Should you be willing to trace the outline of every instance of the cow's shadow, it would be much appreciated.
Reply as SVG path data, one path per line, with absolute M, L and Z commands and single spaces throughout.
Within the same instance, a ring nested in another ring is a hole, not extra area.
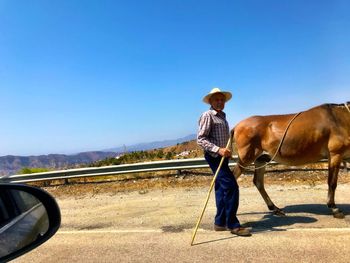
M 304 204 L 300 205 L 293 205 L 287 206 L 281 209 L 286 213 L 286 216 L 277 216 L 270 212 L 264 213 L 263 217 L 255 221 L 250 221 L 243 224 L 244 227 L 251 227 L 253 233 L 265 232 L 272 231 L 286 231 L 286 226 L 290 226 L 296 224 L 310 224 L 318 221 L 316 217 L 301 215 L 290 215 L 293 214 L 304 213 L 308 214 L 321 215 L 325 215 L 333 217 L 331 211 L 326 205 L 322 204 Z M 342 210 L 345 215 L 350 214 L 350 204 L 338 204 L 337 206 Z M 343 220 L 341 219 L 333 219 L 336 220 Z
M 283 210 L 287 213 L 305 213 L 319 215 L 328 215 L 332 216 L 331 210 L 324 204 L 302 204 L 300 205 L 292 205 L 284 207 Z M 342 210 L 345 215 L 349 215 L 350 213 L 350 204 L 337 204 L 337 207 L 341 210 Z

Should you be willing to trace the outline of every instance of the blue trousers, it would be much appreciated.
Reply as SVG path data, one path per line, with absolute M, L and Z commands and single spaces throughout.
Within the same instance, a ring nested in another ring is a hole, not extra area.
M 240 223 L 236 215 L 237 213 L 239 202 L 239 188 L 235 178 L 233 174 L 228 165 L 228 158 L 225 158 L 220 170 L 217 176 L 215 183 L 215 196 L 217 211 L 215 218 L 215 224 L 219 226 L 225 226 L 229 228 L 235 228 L 240 227 Z M 213 157 L 207 153 L 205 153 L 205 158 L 214 174 L 215 174 L 221 160 L 221 156 Z

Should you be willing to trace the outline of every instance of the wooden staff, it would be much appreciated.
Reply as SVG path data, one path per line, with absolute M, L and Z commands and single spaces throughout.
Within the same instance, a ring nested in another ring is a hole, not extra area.
M 221 160 L 213 178 L 209 189 L 205 203 L 201 214 L 198 220 L 193 233 L 192 238 L 191 245 L 192 247 L 197 231 L 203 216 L 209 200 L 210 196 L 211 193 L 217 176 L 220 170 L 222 165 L 225 158 L 226 157 L 222 156 Z M 227 149 L 230 145 L 231 141 L 231 135 L 226 146 Z

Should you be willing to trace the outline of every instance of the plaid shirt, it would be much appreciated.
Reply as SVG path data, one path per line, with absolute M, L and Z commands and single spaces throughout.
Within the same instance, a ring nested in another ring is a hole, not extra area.
M 220 156 L 218 155 L 219 148 L 225 148 L 229 138 L 229 126 L 226 120 L 226 114 L 223 112 L 218 112 L 211 107 L 210 109 L 202 114 L 199 120 L 199 127 L 197 137 L 197 142 L 199 146 L 200 146 L 207 152 L 214 157 Z

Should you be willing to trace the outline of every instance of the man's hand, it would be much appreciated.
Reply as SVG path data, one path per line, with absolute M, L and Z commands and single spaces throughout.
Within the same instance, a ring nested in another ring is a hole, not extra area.
M 226 157 L 231 157 L 231 151 L 227 148 L 220 148 L 218 152 L 219 155 Z

